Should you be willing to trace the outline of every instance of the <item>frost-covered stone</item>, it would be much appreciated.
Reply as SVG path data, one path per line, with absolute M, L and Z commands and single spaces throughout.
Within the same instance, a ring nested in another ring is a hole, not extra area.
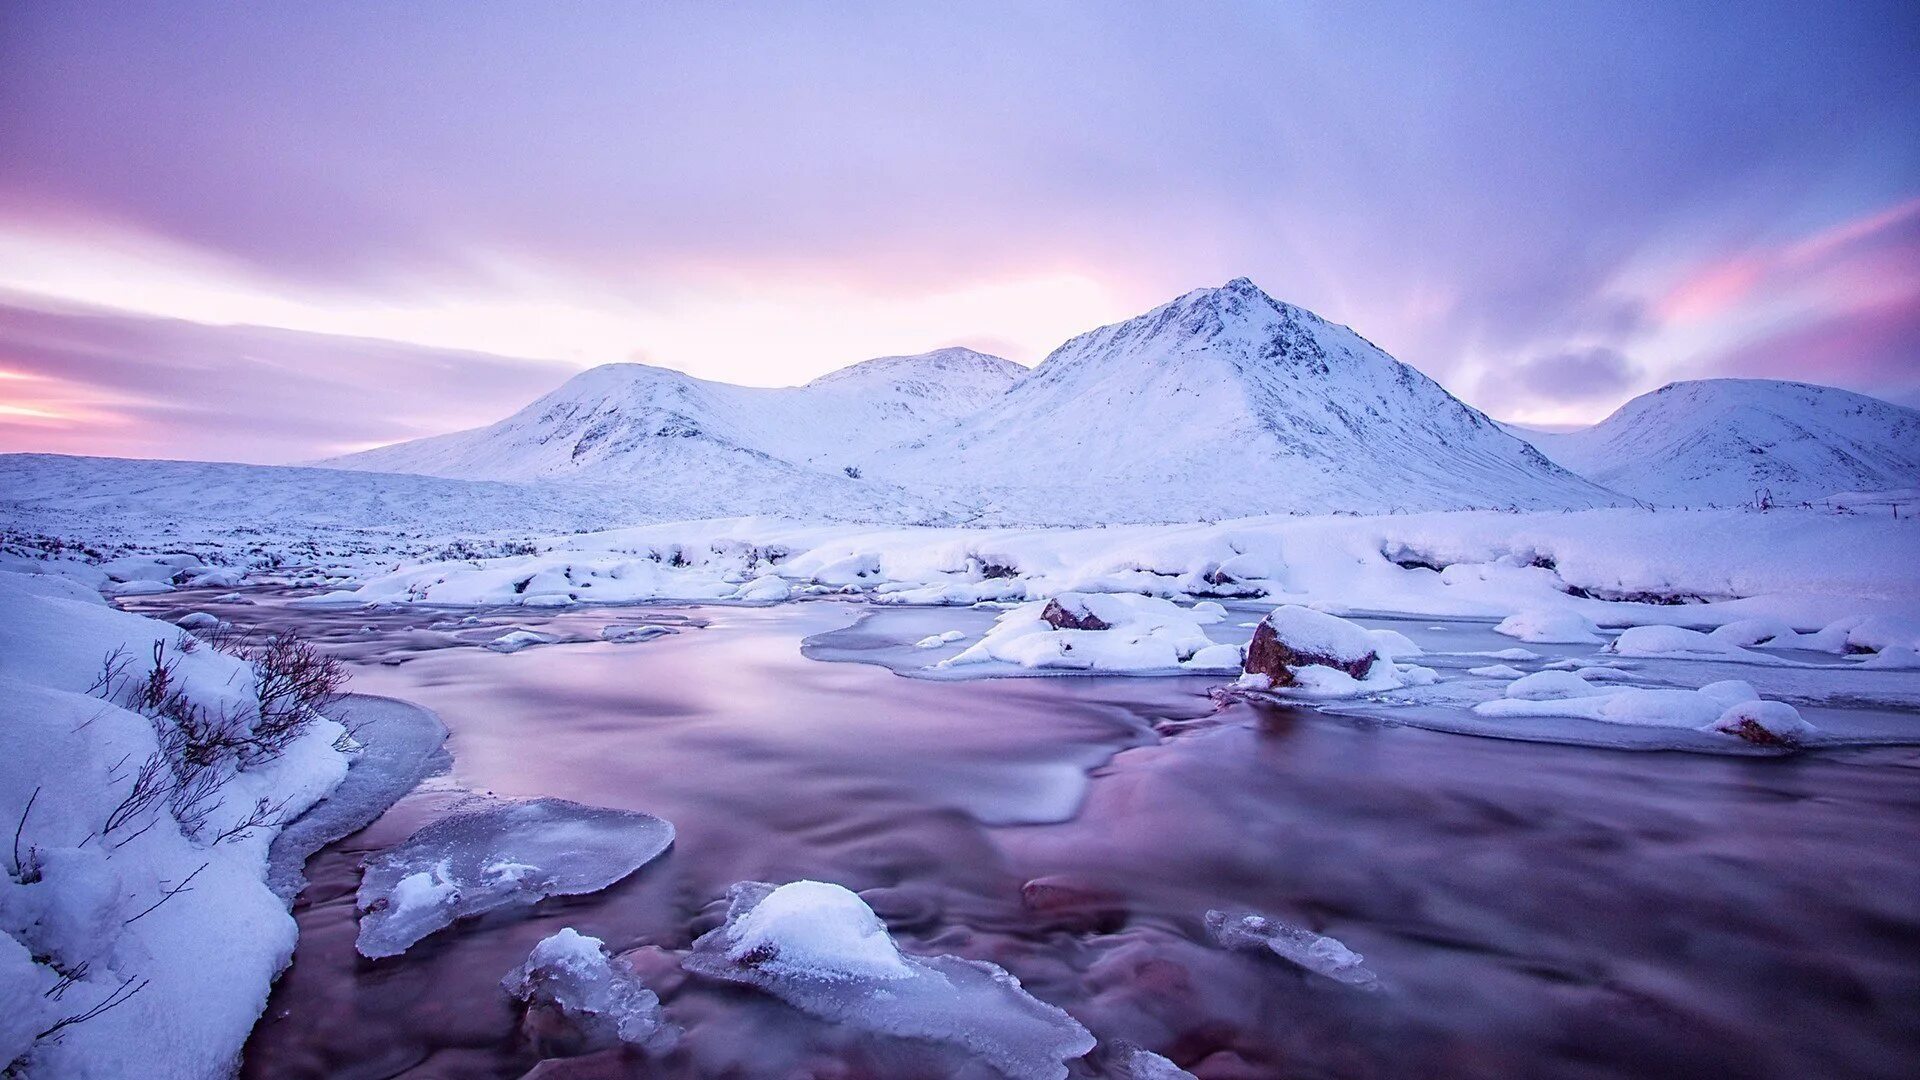
M 1596 625 L 1589 619 L 1577 612 L 1563 609 L 1537 609 L 1519 613 L 1505 619 L 1493 628 L 1498 633 L 1531 643 L 1592 644 L 1601 641 Z
M 726 923 L 697 939 L 682 965 L 694 974 L 757 987 L 814 1016 L 881 1034 L 953 1044 L 1015 1080 L 1063 1080 L 1068 1074 L 1065 1062 L 1086 1054 L 1096 1045 L 1090 1033 L 1065 1012 L 1030 997 L 1013 976 L 993 964 L 950 956 L 916 957 L 900 954 L 877 917 L 857 895 L 835 884 L 803 881 L 777 887 L 757 881 L 731 886 Z
M 1369 990 L 1377 989 L 1378 979 L 1364 964 L 1364 957 L 1335 939 L 1255 913 L 1233 913 L 1211 910 L 1205 916 L 1206 926 L 1217 944 L 1236 951 L 1269 952 L 1310 971 L 1346 984 Z
M 1712 730 L 1735 736 L 1757 745 L 1780 747 L 1798 746 L 1817 729 L 1805 721 L 1791 704 L 1775 701 L 1753 700 L 1731 706 L 1712 725 Z
M 175 624 L 188 631 L 216 629 L 220 624 L 218 616 L 205 612 L 192 612 L 175 620 Z
M 462 918 L 513 905 L 529 905 L 547 896 L 592 893 L 620 880 L 667 851 L 675 838 L 672 824 L 640 812 L 591 807 L 557 799 L 541 799 L 455 814 L 426 826 L 397 846 L 368 858 L 357 897 L 360 925 L 356 948 L 372 959 L 400 954 L 418 940 Z
M 1288 605 L 1273 611 L 1260 622 L 1248 647 L 1244 672 L 1267 677 L 1272 688 L 1295 685 L 1300 669 L 1318 666 L 1340 671 L 1355 680 L 1365 679 L 1379 657 L 1375 642 L 1367 630 L 1347 620 L 1304 607 Z
M 1093 598 L 1082 594 L 1063 594 L 1047 601 L 1040 615 L 1041 620 L 1057 630 L 1077 630 L 1098 631 L 1111 629 L 1113 625 L 1094 611 Z
M 541 1043 L 569 1034 L 586 1051 L 622 1042 L 656 1053 L 668 1050 L 677 1042 L 678 1030 L 664 1020 L 658 995 L 647 988 L 627 961 L 609 955 L 602 941 L 567 928 L 538 942 L 524 963 L 502 979 L 502 990 L 528 1008 L 522 1026 Z

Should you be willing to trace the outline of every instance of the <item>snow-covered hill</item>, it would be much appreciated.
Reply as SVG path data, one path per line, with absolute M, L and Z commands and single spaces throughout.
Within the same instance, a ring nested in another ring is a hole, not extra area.
M 1776 503 L 1814 500 L 1839 492 L 1871 492 L 1913 487 L 1920 482 L 1920 411 L 1839 389 L 1793 382 L 1753 379 L 1717 379 L 1674 383 L 1631 400 L 1596 426 L 1564 434 L 1532 432 L 1527 435 L 1551 459 L 1599 484 L 1660 505 L 1733 505 L 1749 503 L 1765 493 Z
M 507 419 L 482 428 L 407 442 L 321 462 L 328 467 L 487 480 L 553 479 L 642 481 L 663 487 L 694 486 L 713 495 L 709 512 L 739 512 L 733 497 L 745 492 L 782 493 L 791 505 L 893 499 L 909 505 L 913 498 L 849 476 L 843 470 L 873 450 L 948 426 L 1005 391 L 1024 369 L 1005 360 L 954 347 L 918 356 L 886 357 L 857 364 L 797 388 L 736 387 L 638 363 L 609 365 L 585 371 Z
M 1192 292 L 1137 318 L 1074 337 L 1003 397 L 952 429 L 874 455 L 865 471 L 919 490 L 943 489 L 960 501 L 981 504 L 987 519 L 1049 523 L 1187 520 L 1275 512 L 1374 511 L 1500 507 L 1545 508 L 1599 506 L 1619 501 L 1615 495 L 1567 472 L 1412 368 L 1400 363 L 1352 331 L 1268 296 L 1250 281 L 1240 278 L 1223 287 Z

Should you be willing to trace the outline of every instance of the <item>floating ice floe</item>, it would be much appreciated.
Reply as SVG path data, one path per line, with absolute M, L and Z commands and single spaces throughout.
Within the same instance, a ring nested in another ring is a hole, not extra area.
M 665 852 L 675 839 L 671 823 L 640 812 L 591 807 L 557 799 L 541 799 L 455 814 L 425 826 L 399 845 L 368 858 L 356 901 L 360 916 L 357 950 L 372 959 L 400 954 L 418 940 L 462 918 L 509 906 L 529 905 L 548 896 L 592 893 L 619 881 Z
M 1083 1056 L 1096 1045 L 1090 1033 L 1065 1012 L 1029 996 L 1015 977 L 993 964 L 950 956 L 916 957 L 901 954 L 879 919 L 857 894 L 833 884 L 803 880 L 780 886 L 746 881 L 730 887 L 726 923 L 697 939 L 682 965 L 694 974 L 755 986 L 812 1015 L 880 1034 L 956 1045 L 1014 1080 L 1062 1080 L 1069 1074 L 1065 1062 Z
M 513 653 L 534 646 L 554 643 L 557 639 L 551 635 L 525 630 L 516 630 L 500 636 L 487 643 L 486 647 L 493 651 L 503 653 Z
M 967 635 L 961 630 L 950 630 L 937 634 L 927 636 L 915 642 L 915 647 L 923 649 L 937 648 L 964 639 Z
M 1594 623 L 1583 615 L 1566 609 L 1528 610 L 1511 616 L 1494 626 L 1495 632 L 1532 643 L 1577 644 L 1594 644 L 1602 640 Z
M 602 629 L 600 637 L 606 642 L 623 644 L 643 642 L 652 639 L 677 633 L 675 628 L 657 624 L 644 624 L 637 626 L 608 626 Z
M 1217 944 L 1236 951 L 1269 952 L 1310 971 L 1342 983 L 1368 990 L 1378 989 L 1378 977 L 1364 965 L 1364 957 L 1348 948 L 1336 939 L 1285 923 L 1257 913 L 1229 913 L 1211 909 L 1205 916 L 1206 926 Z
M 1200 627 L 1220 618 L 1214 611 L 1196 612 L 1160 598 L 1125 594 L 1062 593 L 1050 599 L 1027 602 L 1004 613 L 980 641 L 938 665 L 945 668 L 996 662 L 1028 668 L 1112 672 L 1176 672 L 1199 652 L 1215 645 Z
M 524 1027 L 538 1031 L 558 1024 L 592 1050 L 622 1042 L 656 1053 L 668 1051 L 678 1040 L 679 1030 L 665 1021 L 658 996 L 645 985 L 629 963 L 608 953 L 602 941 L 566 928 L 538 942 L 524 963 L 502 979 L 501 986 L 507 994 L 528 1008 Z

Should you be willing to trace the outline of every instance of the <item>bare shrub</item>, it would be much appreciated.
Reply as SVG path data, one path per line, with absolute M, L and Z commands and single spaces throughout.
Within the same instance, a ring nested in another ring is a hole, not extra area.
M 288 631 L 269 637 L 263 644 L 247 648 L 242 655 L 252 663 L 259 706 L 248 750 L 249 760 L 255 762 L 273 759 L 304 734 L 341 695 L 348 677 L 342 661 L 321 651 Z

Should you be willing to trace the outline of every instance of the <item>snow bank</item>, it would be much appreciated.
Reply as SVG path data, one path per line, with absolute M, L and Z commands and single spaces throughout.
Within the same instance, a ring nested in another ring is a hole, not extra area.
M 1069 1075 L 1065 1063 L 1091 1051 L 1096 1043 L 1086 1029 L 1061 1010 L 1030 997 L 1014 976 L 993 964 L 950 956 L 919 957 L 900 954 L 875 914 L 856 894 L 834 884 L 802 881 L 781 886 L 747 881 L 730 887 L 726 923 L 699 938 L 683 960 L 684 969 L 699 975 L 758 987 L 797 1008 L 830 1021 L 888 1035 L 946 1043 L 989 1064 L 1012 1080 L 1062 1080 Z
M 945 604 L 1041 600 L 1066 593 L 1132 594 L 1184 601 L 1218 597 L 1255 597 L 1338 612 L 1387 611 L 1501 619 L 1522 616 L 1510 629 L 1664 624 L 1706 628 L 1758 618 L 1776 619 L 1800 632 L 1817 632 L 1840 619 L 1861 626 L 1854 647 L 1920 644 L 1920 521 L 1815 513 L 1611 509 L 1566 513 L 1459 512 L 1365 517 L 1269 517 L 1215 523 L 1076 529 L 959 529 L 806 524 L 762 518 L 697 521 L 589 533 L 546 541 L 543 554 L 408 566 L 369 581 L 349 594 L 355 600 L 479 604 L 662 600 L 741 600 L 776 591 L 857 593 L 884 603 Z
M 0 820 L 19 830 L 20 842 L 0 889 L 0 1057 L 17 1063 L 22 1075 L 51 1077 L 216 1076 L 229 1074 L 277 974 L 291 957 L 297 927 L 265 881 L 268 847 L 283 822 L 324 796 L 346 773 L 346 757 L 333 747 L 343 728 L 318 720 L 276 755 L 215 763 L 183 780 L 166 748 L 185 722 L 225 720 L 246 728 L 259 709 L 248 664 L 199 644 L 178 627 L 111 609 L 67 578 L 0 575 L 0 725 L 7 733 L 6 753 L 0 756 Z M 132 691 L 159 685 L 167 690 L 163 708 Z M 117 677 L 101 682 L 105 660 L 113 654 L 125 658 Z
M 590 894 L 626 877 L 668 850 L 675 838 L 672 824 L 645 813 L 599 808 L 548 798 L 453 814 L 425 826 L 399 845 L 368 858 L 356 901 L 361 917 L 356 949 L 370 959 L 398 955 L 420 939 L 460 919 L 511 906 L 530 905 L 548 896 Z

